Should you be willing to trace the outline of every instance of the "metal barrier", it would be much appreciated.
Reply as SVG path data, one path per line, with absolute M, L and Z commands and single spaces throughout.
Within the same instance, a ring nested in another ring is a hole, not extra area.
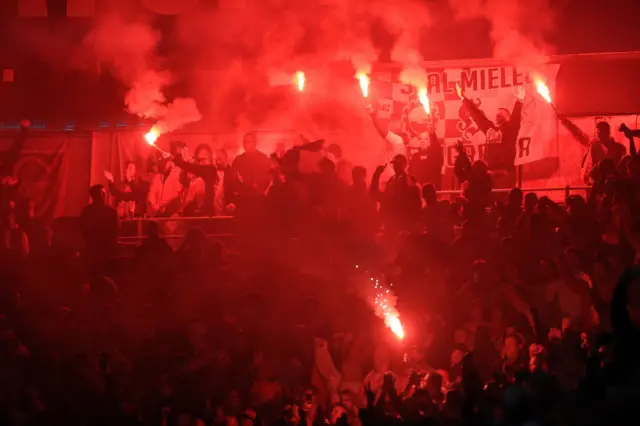
M 135 231 L 134 235 L 120 235 L 119 240 L 120 244 L 128 245 L 135 244 L 147 238 L 144 228 L 146 223 L 153 222 L 157 222 L 166 225 L 170 223 L 183 224 L 191 222 L 203 222 L 209 224 L 220 224 L 228 228 L 234 216 L 207 216 L 205 217 L 145 217 L 126 219 L 121 220 L 121 229 L 126 229 L 128 224 L 135 224 Z M 205 233 L 207 237 L 224 238 L 234 237 L 235 233 L 221 232 L 215 232 L 213 233 Z M 170 234 L 164 233 L 163 238 L 171 240 L 182 239 L 185 235 L 184 233 Z
M 587 192 L 592 188 L 589 186 L 572 186 L 568 185 L 564 187 L 540 188 L 520 188 L 523 193 L 535 193 L 554 192 L 558 192 L 563 191 L 565 199 L 569 197 L 572 192 L 581 191 Z M 458 189 L 459 190 L 446 190 L 436 191 L 438 195 L 457 195 L 461 194 L 462 190 Z M 512 188 L 501 188 L 497 189 L 492 189 L 492 193 L 496 193 L 500 194 L 509 193 L 512 191 Z
M 127 219 L 122 220 L 123 228 L 128 223 L 135 223 L 135 235 L 124 235 L 119 237 L 120 243 L 126 245 L 138 244 L 138 242 L 147 238 L 144 231 L 144 224 L 152 221 L 162 223 L 177 222 L 175 223 L 202 222 L 209 224 L 220 224 L 229 228 L 234 216 L 213 216 L 211 217 L 150 217 Z M 564 187 L 540 188 L 519 188 L 525 193 L 564 192 L 564 199 L 568 198 L 573 192 L 582 191 L 586 193 L 592 188 L 588 186 L 572 186 L 568 185 Z M 223 232 L 215 232 L 211 233 L 205 233 L 207 237 L 220 238 L 231 238 L 235 236 L 235 233 Z M 463 190 L 445 190 L 437 191 L 437 195 L 460 195 Z M 184 238 L 184 233 L 166 234 L 162 236 L 167 239 L 175 240 Z M 498 188 L 492 190 L 492 193 L 501 194 L 508 194 L 513 188 Z

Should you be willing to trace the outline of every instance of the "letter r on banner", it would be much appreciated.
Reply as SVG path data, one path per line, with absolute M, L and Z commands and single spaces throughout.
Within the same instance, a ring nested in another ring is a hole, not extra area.
M 526 157 L 530 155 L 530 150 L 531 138 L 529 137 L 523 137 L 518 140 L 518 153 L 517 158 L 522 158 Z

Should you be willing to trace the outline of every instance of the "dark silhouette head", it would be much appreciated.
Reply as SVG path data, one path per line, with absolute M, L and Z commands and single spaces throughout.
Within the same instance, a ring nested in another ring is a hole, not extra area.
M 508 109 L 503 108 L 499 108 L 496 114 L 495 124 L 498 126 L 502 126 L 508 123 L 510 119 L 510 113 Z
M 436 189 L 434 185 L 430 183 L 426 184 L 422 187 L 422 197 L 425 201 L 427 205 L 432 204 L 437 202 L 437 196 Z
M 366 169 L 362 166 L 355 166 L 352 170 L 352 180 L 354 184 L 365 184 L 366 186 Z
M 248 153 L 253 153 L 257 151 L 257 137 L 255 133 L 254 132 L 250 132 L 246 134 L 245 134 L 243 138 L 243 147 L 245 152 Z
M 538 198 L 537 194 L 533 193 L 527 193 L 524 200 L 525 210 L 528 212 L 532 212 L 535 208 L 538 203 Z
M 600 142 L 609 142 L 611 139 L 611 128 L 609 123 L 605 121 L 601 121 L 596 124 L 596 131 L 597 137 Z
M 517 188 L 514 188 L 510 191 L 509 196 L 509 205 L 513 207 L 519 207 L 522 205 L 523 199 L 523 193 L 521 189 Z
M 396 155 L 391 161 L 391 162 L 393 166 L 394 173 L 397 175 L 401 175 L 406 173 L 407 165 L 407 160 L 405 156 L 403 155 Z
M 195 148 L 194 155 L 194 160 L 197 164 L 204 165 L 209 165 L 213 164 L 213 153 L 212 149 L 209 145 L 205 144 L 200 144 Z
M 106 194 L 104 186 L 100 184 L 91 186 L 89 193 L 92 204 L 99 205 L 104 205 L 106 200 Z

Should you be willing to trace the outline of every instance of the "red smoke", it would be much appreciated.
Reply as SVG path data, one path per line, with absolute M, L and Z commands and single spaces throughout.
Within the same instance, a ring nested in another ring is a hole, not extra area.
M 379 60 L 380 48 L 373 43 L 372 33 L 374 25 L 381 26 L 406 45 L 417 43 L 422 29 L 431 24 L 430 13 L 424 2 L 416 0 L 399 0 L 393 3 L 386 0 L 311 0 L 303 2 L 291 0 L 263 0 L 245 8 L 239 7 L 205 12 L 201 10 L 180 16 L 178 23 L 179 42 L 196 55 L 197 67 L 209 69 L 196 86 L 202 92 L 206 91 L 214 115 L 227 114 L 233 125 L 249 121 L 258 126 L 266 124 L 245 116 L 246 109 L 237 104 L 250 102 L 252 98 L 268 96 L 274 86 L 290 86 L 291 77 L 298 70 L 304 70 L 308 75 L 308 82 L 319 90 L 324 90 L 312 76 L 329 72 L 326 65 L 338 61 L 350 61 L 354 70 L 345 74 L 352 78 L 354 71 L 366 71 Z M 264 121 L 273 122 L 274 115 L 287 113 L 291 105 L 271 106 L 269 117 Z M 239 114 L 233 117 L 230 108 Z M 418 44 L 411 47 L 417 51 Z M 360 96 L 358 106 L 362 106 Z
M 94 53 L 99 61 L 110 66 L 115 75 L 129 90 L 125 97 L 125 104 L 129 113 L 148 119 L 158 120 L 156 127 L 160 132 L 167 132 L 180 128 L 186 124 L 200 120 L 201 116 L 193 99 L 178 99 L 168 102 L 165 96 L 164 91 L 172 81 L 171 71 L 161 68 L 161 60 L 157 55 L 157 48 L 161 35 L 143 20 L 129 21 L 120 16 L 113 14 L 99 19 L 84 41 L 85 46 Z
M 177 79 L 188 81 L 190 92 L 198 94 L 199 107 L 206 109 L 211 118 L 210 128 L 241 131 L 243 127 L 267 127 L 275 123 L 291 123 L 292 119 L 283 117 L 301 107 L 295 100 L 274 96 L 274 86 L 277 93 L 288 94 L 292 75 L 299 69 L 308 74 L 309 92 L 327 92 L 345 105 L 362 106 L 362 98 L 352 77 L 356 71 L 364 72 L 377 62 L 381 52 L 390 50 L 392 60 L 405 66 L 404 79 L 418 84 L 425 77 L 417 72 L 422 62 L 423 43 L 449 44 L 451 40 L 429 40 L 424 38 L 425 30 L 438 24 L 444 17 L 443 4 L 426 0 L 279 0 L 237 1 L 219 2 L 219 7 L 186 7 L 197 2 L 185 3 L 185 12 L 175 18 L 173 40 L 168 40 L 170 57 L 159 57 L 160 35 L 149 22 L 155 15 L 135 15 L 128 9 L 117 15 L 117 7 L 111 8 L 112 15 L 99 18 L 83 44 L 101 63 L 110 65 L 116 77 L 130 89 L 125 100 L 128 111 L 139 116 L 157 119 L 165 130 L 175 129 L 200 117 L 194 101 L 181 100 L 167 102 L 165 89 Z M 540 62 L 551 50 L 545 41 L 556 21 L 548 0 L 531 0 L 525 3 L 511 0 L 447 0 L 461 26 L 469 19 L 484 19 L 490 23 L 495 57 L 520 64 Z M 328 65 L 336 61 L 350 61 L 354 69 L 344 75 L 354 87 L 354 93 L 334 90 L 334 79 Z M 308 108 L 312 105 L 310 93 L 305 101 Z M 328 75 L 325 86 L 318 75 Z
M 490 33 L 493 44 L 493 56 L 520 65 L 534 65 L 545 61 L 548 55 L 554 53 L 553 48 L 547 41 L 548 37 L 553 33 L 557 19 L 557 11 L 561 8 L 559 4 L 550 0 L 531 0 L 525 1 L 503 0 L 449 0 L 457 18 L 461 21 L 480 18 L 488 21 L 491 26 Z

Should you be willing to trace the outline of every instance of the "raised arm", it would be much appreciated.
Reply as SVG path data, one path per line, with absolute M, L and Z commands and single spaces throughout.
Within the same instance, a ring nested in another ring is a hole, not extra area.
M 109 193 L 113 196 L 118 200 L 123 201 L 138 201 L 138 196 L 133 191 L 127 192 L 120 190 L 114 183 L 110 181 L 108 187 L 109 185 Z
M 383 193 L 380 189 L 380 183 L 379 185 L 380 178 L 386 167 L 386 165 L 382 166 L 378 166 L 373 174 L 372 179 L 369 190 L 372 198 L 377 201 L 381 201 Z
M 472 101 L 467 98 L 463 90 L 459 84 L 456 84 L 456 88 L 458 95 L 467 109 L 471 117 L 481 130 L 486 133 L 487 130 L 494 127 L 492 122 L 488 119 L 483 111 Z
M 429 139 L 430 143 L 429 148 L 430 148 L 429 155 L 435 155 L 437 159 L 438 164 L 439 164 L 441 168 L 444 163 L 444 156 L 443 147 L 440 140 L 434 130 L 433 128 L 429 133 Z
M 571 120 L 566 117 L 560 117 L 560 121 L 563 125 L 581 145 L 589 147 L 590 143 L 589 137 L 577 126 Z
M 471 163 L 464 149 L 462 142 L 458 142 L 456 149 L 459 155 L 456 158 L 454 166 L 456 176 L 460 182 L 464 182 L 468 180 L 468 177 L 471 166 Z
M 217 179 L 217 171 L 214 165 L 204 165 L 196 164 L 188 162 L 183 158 L 178 156 L 179 157 L 175 157 L 174 162 L 178 167 L 187 172 L 195 175 L 204 179 Z
M 628 128 L 626 124 L 622 123 L 620 126 L 619 130 L 625 134 L 629 141 L 629 150 L 631 156 L 637 156 L 637 151 L 634 141 L 634 137 L 640 136 L 640 129 L 633 130 Z
M 523 106 L 523 102 L 518 99 L 516 101 L 510 116 L 510 119 L 507 125 L 513 132 L 517 134 L 519 132 L 521 124 Z

